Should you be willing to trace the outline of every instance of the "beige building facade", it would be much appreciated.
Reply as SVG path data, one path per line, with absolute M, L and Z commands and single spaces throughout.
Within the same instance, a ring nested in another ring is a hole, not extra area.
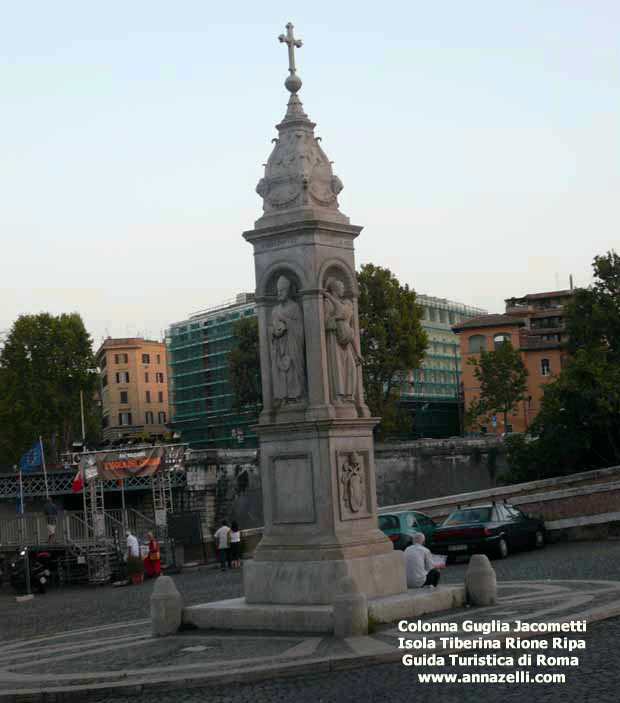
M 111 441 L 143 435 L 159 439 L 168 431 L 169 409 L 167 362 L 166 347 L 164 343 L 140 338 L 113 339 L 108 337 L 96 353 L 97 364 L 99 369 L 103 419 L 103 435 L 105 440 Z

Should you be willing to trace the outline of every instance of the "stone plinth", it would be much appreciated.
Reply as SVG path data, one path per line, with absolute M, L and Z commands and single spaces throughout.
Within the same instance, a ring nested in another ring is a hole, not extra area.
M 245 630 L 256 630 L 293 633 L 325 633 L 330 634 L 334 632 L 334 605 L 292 605 L 248 604 L 244 598 L 237 598 L 187 607 L 183 609 L 183 624 L 192 625 L 200 629 Z M 368 600 L 367 604 L 369 616 L 382 623 L 388 623 L 463 606 L 465 602 L 465 588 L 461 586 L 440 586 L 434 589 L 425 588 L 411 589 L 399 595 Z
M 248 603 L 332 604 L 337 582 L 348 576 L 353 578 L 359 590 L 371 598 L 403 592 L 406 588 L 403 557 L 377 527 L 372 438 L 373 419 L 356 419 L 265 425 L 259 427 L 261 442 L 261 462 L 265 521 L 264 536 L 256 550 L 254 559 L 244 564 L 244 589 Z M 357 491 L 352 502 L 350 481 L 353 474 Z

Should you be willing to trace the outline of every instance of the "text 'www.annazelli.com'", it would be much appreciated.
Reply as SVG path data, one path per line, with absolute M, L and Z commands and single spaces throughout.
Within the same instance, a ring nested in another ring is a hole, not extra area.
M 539 673 L 530 675 L 530 671 L 517 671 L 512 673 L 479 673 L 449 674 L 445 673 L 439 674 L 425 674 L 419 673 L 418 678 L 421 683 L 530 683 L 565 683 L 565 675 L 560 673 Z

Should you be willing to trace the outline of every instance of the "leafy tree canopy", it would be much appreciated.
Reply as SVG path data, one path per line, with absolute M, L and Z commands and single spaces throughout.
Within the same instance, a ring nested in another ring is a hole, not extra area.
M 12 327 L 0 355 L 0 458 L 7 463 L 14 463 L 42 434 L 47 455 L 56 458 L 60 452 L 69 450 L 72 442 L 81 438 L 80 390 L 84 395 L 84 407 L 88 430 L 87 437 L 91 442 L 97 439 L 101 427 L 94 408 L 93 396 L 97 386 L 97 378 L 91 340 L 78 313 L 53 316 L 47 313 L 24 315 L 19 317 Z
M 508 414 L 515 412 L 517 403 L 524 398 L 527 387 L 527 378 L 528 374 L 520 354 L 510 343 L 505 341 L 497 349 L 490 351 L 481 351 L 478 359 L 471 358 L 468 363 L 474 366 L 474 374 L 480 385 L 480 395 L 478 400 L 474 400 L 468 411 L 468 419 L 470 423 L 474 418 L 494 414 L 502 414 L 504 419 L 504 428 L 506 427 Z
M 233 325 L 233 335 L 235 339 L 234 345 L 229 355 L 229 367 L 230 379 L 233 390 L 235 410 L 239 411 L 243 409 L 258 412 L 261 405 L 262 396 L 260 374 L 260 365 L 258 323 L 256 317 L 238 319 Z
M 582 348 L 590 352 L 601 351 L 609 361 L 620 364 L 620 256 L 613 250 L 602 256 L 595 256 L 593 264 L 595 281 L 593 285 L 586 289 L 578 289 L 572 302 L 566 307 L 568 340 L 567 349 L 572 355 Z
M 403 372 L 418 368 L 424 356 L 429 340 L 420 322 L 424 311 L 416 300 L 416 293 L 406 285 L 402 286 L 392 272 L 388 269 L 366 264 L 358 274 L 360 339 L 363 362 L 363 375 L 367 402 L 373 414 L 384 419 L 378 429 L 379 438 L 410 429 L 411 421 L 408 412 L 398 406 L 398 398 L 403 382 Z

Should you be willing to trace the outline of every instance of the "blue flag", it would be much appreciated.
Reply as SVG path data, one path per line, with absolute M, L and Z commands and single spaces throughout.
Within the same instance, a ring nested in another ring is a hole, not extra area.
M 32 470 L 43 466 L 43 461 L 41 445 L 40 441 L 37 441 L 30 449 L 23 454 L 18 463 L 19 467 L 22 472 L 27 473 Z

